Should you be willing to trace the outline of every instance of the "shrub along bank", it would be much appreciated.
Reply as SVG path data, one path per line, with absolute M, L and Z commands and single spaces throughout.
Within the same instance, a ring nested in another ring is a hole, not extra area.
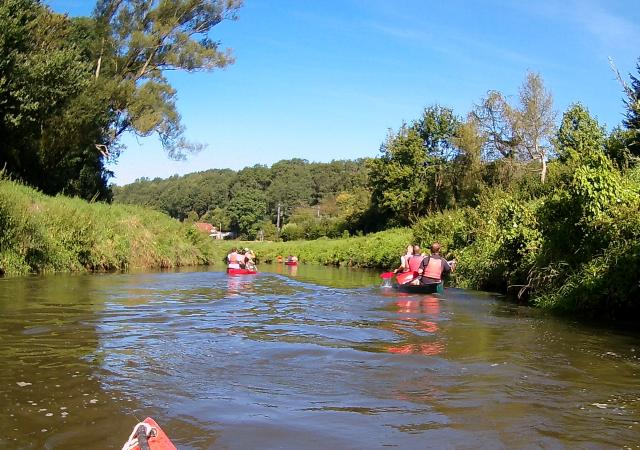
M 439 240 L 451 255 L 455 255 L 459 262 L 455 280 L 460 286 L 509 292 L 536 305 L 559 312 L 610 318 L 640 317 L 640 176 L 640 169 L 635 169 L 624 173 L 614 170 L 605 159 L 587 161 L 571 175 L 559 174 L 554 187 L 546 195 L 528 199 L 521 193 L 490 191 L 482 195 L 478 207 L 447 211 L 421 219 L 413 227 L 414 239 L 422 245 Z
M 105 271 L 144 267 L 170 267 L 186 265 L 207 264 L 216 260 L 209 237 L 198 232 L 192 225 L 183 224 L 161 213 L 136 206 L 112 205 L 100 203 L 90 203 L 80 199 L 60 196 L 50 197 L 12 181 L 0 178 L 0 275 L 15 275 L 33 273 L 69 271 Z

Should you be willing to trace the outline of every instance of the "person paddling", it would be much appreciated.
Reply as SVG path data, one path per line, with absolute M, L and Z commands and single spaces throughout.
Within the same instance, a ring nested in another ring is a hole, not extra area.
M 237 250 L 234 246 L 230 252 L 227 256 L 228 269 L 239 269 L 241 268 L 240 263 L 241 256 L 238 254 Z
M 417 245 L 412 246 L 412 255 L 406 259 L 406 263 L 407 267 L 410 272 L 416 272 L 420 269 L 421 264 L 425 257 L 422 255 L 420 247 Z
M 405 254 L 400 257 L 401 261 L 401 265 L 392 272 L 395 274 L 409 271 L 408 263 L 409 257 L 410 259 L 413 255 L 413 245 L 409 244 L 406 249 L 406 250 Z
M 256 256 L 254 252 L 248 248 L 244 248 L 244 264 L 246 269 L 254 271 L 257 269 L 255 262 L 255 260 Z
M 411 283 L 425 285 L 437 283 L 440 283 L 444 274 L 451 272 L 455 267 L 455 260 L 453 260 L 451 264 L 439 255 L 441 247 L 439 243 L 433 243 L 431 246 L 431 254 L 421 261 L 417 271 L 418 273 L 418 278 Z

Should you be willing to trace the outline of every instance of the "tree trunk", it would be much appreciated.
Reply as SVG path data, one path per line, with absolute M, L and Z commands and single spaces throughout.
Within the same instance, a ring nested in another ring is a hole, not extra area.
M 542 156 L 540 157 L 542 166 L 541 171 L 541 181 L 544 185 L 546 179 L 547 165 L 547 163 L 544 155 L 540 155 Z

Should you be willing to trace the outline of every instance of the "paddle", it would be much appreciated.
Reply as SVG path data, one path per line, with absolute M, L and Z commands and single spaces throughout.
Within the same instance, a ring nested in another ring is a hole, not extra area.
M 380 274 L 380 278 L 384 279 L 388 279 L 393 277 L 396 274 L 393 272 L 387 272 Z

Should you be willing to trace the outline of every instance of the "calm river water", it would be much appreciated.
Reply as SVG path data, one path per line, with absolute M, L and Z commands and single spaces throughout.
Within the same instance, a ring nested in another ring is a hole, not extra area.
M 394 448 L 408 449 L 537 448 L 640 448 L 640 334 L 590 326 L 545 316 L 534 310 L 506 303 L 488 294 L 450 289 L 441 296 L 407 295 L 380 288 L 376 273 L 314 266 L 270 266 L 257 276 L 233 277 L 213 271 L 48 276 L 0 279 L 0 449 L 41 449 L 120 448 L 138 420 L 152 415 L 181 449 L 349 449 Z

